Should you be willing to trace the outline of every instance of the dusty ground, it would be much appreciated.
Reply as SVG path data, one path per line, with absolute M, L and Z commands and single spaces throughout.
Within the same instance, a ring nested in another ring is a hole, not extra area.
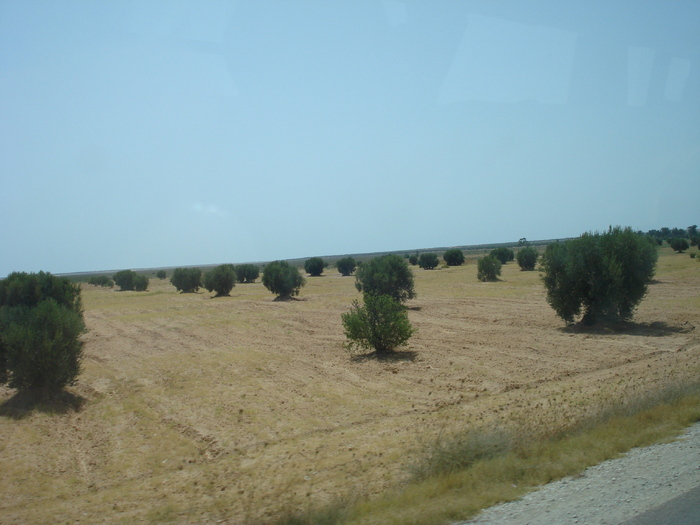
M 358 296 L 353 279 L 328 270 L 324 277 L 310 278 L 298 301 L 276 302 L 261 284 L 236 285 L 231 297 L 212 299 L 212 293 L 178 294 L 168 282 L 152 279 L 149 292 L 121 292 L 85 286 L 86 356 L 83 375 L 71 392 L 84 401 L 80 410 L 18 412 L 13 391 L 0 389 L 4 417 L 0 417 L 0 523 L 207 522 L 245 523 L 269 520 L 280 510 L 322 503 L 349 493 L 376 493 L 403 480 L 422 444 L 440 434 L 495 420 L 556 429 L 608 399 L 622 399 L 698 373 L 700 369 L 700 333 L 693 328 L 700 323 L 700 264 L 687 256 L 663 252 L 655 283 L 635 316 L 636 326 L 624 333 L 568 331 L 547 304 L 537 272 L 520 272 L 513 262 L 505 266 L 501 283 L 477 283 L 474 261 L 462 267 L 428 271 L 415 269 L 418 298 L 410 302 L 409 317 L 418 330 L 406 351 L 390 362 L 351 357 L 343 348 L 344 339 L 340 316 Z

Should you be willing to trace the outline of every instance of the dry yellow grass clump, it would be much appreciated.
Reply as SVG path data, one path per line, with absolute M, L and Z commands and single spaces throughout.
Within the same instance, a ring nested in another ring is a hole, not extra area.
M 663 249 L 656 280 L 636 314 L 633 327 L 617 332 L 567 330 L 547 304 L 537 272 L 521 272 L 513 262 L 503 267 L 502 282 L 478 283 L 473 259 L 464 266 L 428 271 L 415 268 L 417 299 L 409 301 L 409 318 L 418 331 L 397 359 L 380 361 L 347 354 L 340 317 L 358 295 L 352 279 L 328 270 L 323 277 L 310 278 L 298 301 L 276 302 L 260 283 L 235 286 L 230 297 L 212 298 L 213 293 L 178 294 L 168 282 L 152 279 L 148 292 L 119 292 L 85 285 L 86 357 L 79 384 L 70 390 L 73 403 L 23 410 L 11 390 L 0 390 L 0 467 L 3 489 L 0 493 L 0 523 L 117 522 L 268 522 L 285 513 L 321 506 L 350 494 L 376 495 L 407 481 L 426 444 L 469 428 L 517 428 L 530 435 L 553 436 L 615 400 L 632 400 L 647 392 L 696 378 L 700 367 L 700 345 L 695 327 L 700 317 L 700 267 L 696 260 Z

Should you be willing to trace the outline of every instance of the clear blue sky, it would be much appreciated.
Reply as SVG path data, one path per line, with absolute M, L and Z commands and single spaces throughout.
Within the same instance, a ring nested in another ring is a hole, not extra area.
M 12 271 L 49 271 L 56 273 L 267 260 L 312 256 L 565 237 L 620 224 L 643 230 L 700 223 L 700 4 L 694 1 L 332 1 L 130 1 L 0 0 L 0 277 Z

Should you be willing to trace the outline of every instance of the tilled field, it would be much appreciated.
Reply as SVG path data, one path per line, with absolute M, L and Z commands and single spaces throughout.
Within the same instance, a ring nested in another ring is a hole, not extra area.
M 700 369 L 700 264 L 686 256 L 663 252 L 655 281 L 635 316 L 635 324 L 623 332 L 568 330 L 547 304 L 538 272 L 521 272 L 513 262 L 504 267 L 501 283 L 478 283 L 474 261 L 462 267 L 427 271 L 415 269 L 417 298 L 409 302 L 409 318 L 418 330 L 407 348 L 390 361 L 351 355 L 345 350 L 341 316 L 359 296 L 352 277 L 342 277 L 333 270 L 318 278 L 309 278 L 297 301 L 277 302 L 261 284 L 236 285 L 230 297 L 213 299 L 210 293 L 178 294 L 168 281 L 153 279 L 148 292 L 122 292 L 85 286 L 83 293 L 87 325 L 84 370 L 70 400 L 81 409 L 23 411 L 13 391 L 0 389 L 4 417 L 0 417 L 0 523 L 119 522 L 244 523 L 269 521 L 281 511 L 317 505 L 348 494 L 374 494 L 405 480 L 423 445 L 436 437 L 475 425 L 512 424 L 553 432 L 614 399 L 627 399 L 697 374 Z

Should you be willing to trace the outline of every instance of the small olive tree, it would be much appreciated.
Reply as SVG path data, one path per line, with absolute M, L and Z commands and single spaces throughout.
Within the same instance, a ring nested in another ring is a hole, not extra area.
M 477 264 L 477 279 L 483 282 L 490 281 L 496 281 L 501 274 L 501 264 L 500 260 L 490 255 L 478 259 Z
M 131 270 L 123 270 L 118 272 L 113 276 L 113 280 L 116 285 L 119 286 L 121 291 L 130 291 L 135 290 L 137 273 Z
M 682 238 L 672 238 L 667 241 L 673 250 L 679 253 L 682 253 L 690 247 L 689 244 L 688 239 Z
M 382 295 L 364 294 L 364 304 L 360 305 L 358 301 L 354 301 L 351 310 L 341 315 L 347 341 L 346 348 L 352 350 L 356 348 L 373 350 L 378 354 L 388 354 L 398 347 L 405 345 L 415 331 L 409 321 L 406 308 L 390 296 Z
M 147 276 L 141 274 L 137 274 L 134 278 L 133 283 L 135 291 L 146 291 L 149 284 L 149 280 Z
M 173 272 L 170 281 L 175 288 L 182 293 L 196 293 L 202 285 L 202 271 L 198 268 L 176 268 Z
M 11 388 L 36 390 L 48 395 L 76 382 L 81 367 L 83 344 L 80 337 L 86 330 L 83 318 L 80 287 L 67 279 L 56 277 L 48 273 L 29 274 L 22 272 L 14 272 L 0 282 L 0 384 L 7 384 Z
M 530 246 L 526 246 L 517 252 L 516 257 L 517 262 L 521 269 L 527 271 L 531 271 L 535 269 L 536 265 L 539 255 L 537 251 L 534 247 Z
M 421 269 L 431 270 L 437 267 L 439 263 L 439 259 L 436 253 L 422 253 L 419 258 L 418 264 Z
M 229 264 L 222 264 L 204 274 L 204 278 L 203 280 L 204 286 L 209 292 L 216 291 L 215 297 L 228 296 L 235 285 L 236 277 L 236 273 L 233 265 Z
M 162 280 L 166 278 L 167 276 L 167 272 L 164 270 L 159 270 L 158 272 L 157 270 L 156 276 L 157 278 Z
M 289 298 L 298 295 L 301 288 L 305 285 L 306 281 L 297 268 L 292 266 L 286 261 L 275 261 L 266 265 L 263 271 L 262 284 L 269 290 L 280 298 Z
M 304 268 L 305 270 L 310 276 L 315 277 L 320 276 L 323 272 L 325 264 L 322 258 L 318 257 L 313 257 L 305 261 Z
M 257 265 L 251 263 L 247 263 L 236 266 L 235 271 L 236 269 L 237 280 L 241 283 L 254 283 L 259 276 L 260 273 L 259 268 Z
M 457 266 L 462 265 L 465 261 L 464 253 L 460 249 L 455 248 L 444 251 L 443 258 L 445 262 L 448 266 Z
M 355 270 L 357 266 L 356 260 L 352 257 L 345 257 L 340 259 L 336 263 L 336 267 L 340 273 L 344 276 L 348 276 L 352 274 Z
M 500 247 L 491 251 L 489 255 L 499 260 L 502 264 L 506 264 L 510 261 L 514 259 L 515 255 L 512 249 L 504 247 Z
M 96 286 L 107 287 L 112 288 L 115 284 L 113 280 L 107 276 L 103 275 L 99 276 L 94 276 L 89 278 L 88 284 Z

